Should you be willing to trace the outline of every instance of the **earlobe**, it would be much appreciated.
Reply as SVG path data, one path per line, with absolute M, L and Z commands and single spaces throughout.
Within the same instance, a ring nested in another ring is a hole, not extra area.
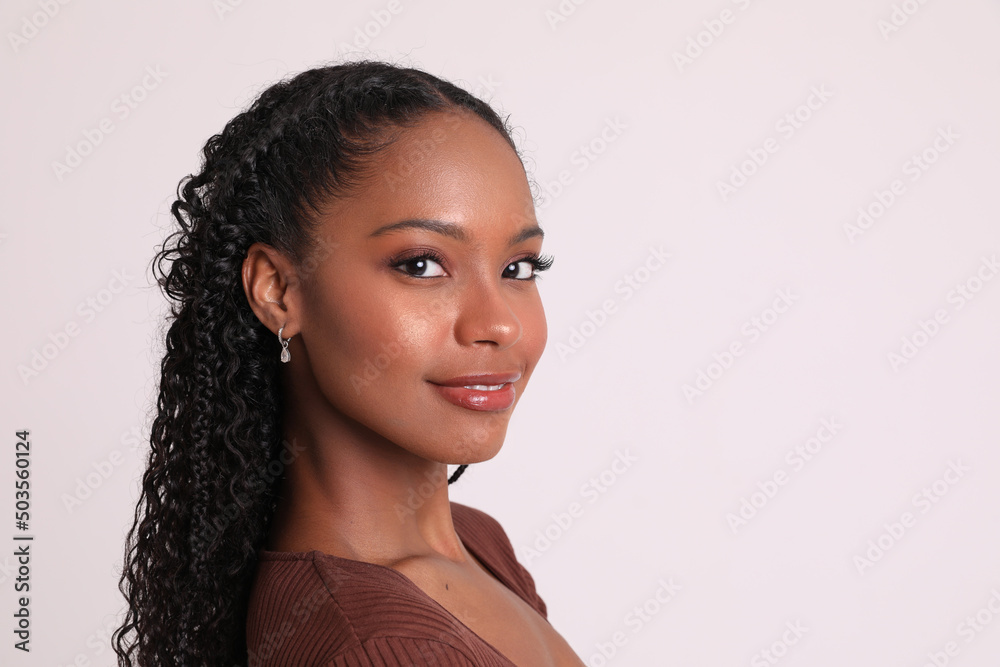
M 298 332 L 297 314 L 294 307 L 294 298 L 290 298 L 295 288 L 293 265 L 281 252 L 269 245 L 257 241 L 249 247 L 243 263 L 242 272 L 243 289 L 252 310 L 259 320 L 274 333 L 283 327 L 283 337 L 289 338 Z

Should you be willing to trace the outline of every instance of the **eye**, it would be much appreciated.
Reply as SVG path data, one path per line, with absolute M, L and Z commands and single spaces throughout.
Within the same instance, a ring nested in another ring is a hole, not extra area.
M 424 254 L 400 260 L 394 263 L 393 267 L 412 277 L 425 278 L 438 277 L 446 275 L 445 271 L 441 265 L 441 259 L 429 254 Z
M 518 280 L 533 280 L 538 277 L 536 273 L 549 269 L 554 260 L 550 257 L 541 257 L 536 255 L 532 255 L 521 259 L 511 263 L 506 267 L 503 273 L 503 277 Z
M 504 272 L 504 277 L 520 280 L 530 280 L 534 275 L 534 266 L 529 260 L 519 260 L 508 265 Z

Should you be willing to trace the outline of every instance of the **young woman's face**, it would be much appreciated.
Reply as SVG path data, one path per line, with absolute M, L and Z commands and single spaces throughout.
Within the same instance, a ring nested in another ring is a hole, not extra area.
M 514 152 L 497 131 L 469 112 L 433 113 L 416 126 L 402 131 L 394 143 L 375 158 L 366 181 L 349 196 L 329 204 L 315 230 L 314 260 L 303 267 L 300 346 L 305 352 L 302 362 L 323 408 L 353 428 L 366 428 L 421 458 L 446 463 L 469 463 L 490 459 L 501 448 L 510 416 L 544 348 L 548 331 L 531 260 L 541 254 L 542 237 L 523 167 Z

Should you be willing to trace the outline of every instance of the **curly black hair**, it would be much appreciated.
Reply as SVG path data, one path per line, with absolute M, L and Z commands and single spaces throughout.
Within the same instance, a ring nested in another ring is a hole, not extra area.
M 457 86 L 421 71 L 373 60 L 310 69 L 271 86 L 204 145 L 202 170 L 181 180 L 171 212 L 180 227 L 168 236 L 152 261 L 152 270 L 171 307 L 148 460 L 126 548 L 120 589 L 127 601 L 127 613 L 112 639 L 120 666 L 245 665 L 248 659 L 245 635 L 246 611 L 257 559 L 275 509 L 277 488 L 288 453 L 282 434 L 277 340 L 252 312 L 243 288 L 241 270 L 249 245 L 260 241 L 283 251 L 296 263 L 308 262 L 316 245 L 311 235 L 320 205 L 329 198 L 347 195 L 362 178 L 372 155 L 389 145 L 398 130 L 411 126 L 433 111 L 469 110 L 495 128 L 518 154 L 508 126 L 487 103 Z

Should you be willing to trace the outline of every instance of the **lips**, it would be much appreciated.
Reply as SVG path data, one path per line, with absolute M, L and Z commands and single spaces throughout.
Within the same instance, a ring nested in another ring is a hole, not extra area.
M 507 373 L 479 374 L 474 374 L 455 377 L 447 380 L 432 382 L 440 386 L 459 387 L 484 386 L 495 386 L 515 382 L 520 379 L 521 375 L 519 372 L 509 372 Z
M 466 409 L 478 411 L 501 411 L 510 408 L 516 399 L 516 391 L 513 383 L 522 377 L 519 372 L 479 374 L 460 376 L 437 382 L 431 382 L 440 395 L 451 403 Z

